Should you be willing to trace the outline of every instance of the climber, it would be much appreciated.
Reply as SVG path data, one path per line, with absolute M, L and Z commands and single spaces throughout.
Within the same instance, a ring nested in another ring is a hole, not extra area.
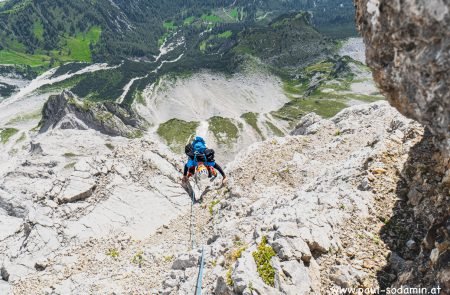
M 197 170 L 198 175 L 202 178 L 213 178 L 217 177 L 217 172 L 218 170 L 222 177 L 222 183 L 226 185 L 227 178 L 221 166 L 216 163 L 214 159 L 215 152 L 211 149 L 207 149 L 205 141 L 202 137 L 196 137 L 192 143 L 186 145 L 185 150 L 186 155 L 189 157 L 188 161 L 185 165 L 184 170 L 182 181 L 184 183 L 188 181 L 189 177 L 195 174 Z

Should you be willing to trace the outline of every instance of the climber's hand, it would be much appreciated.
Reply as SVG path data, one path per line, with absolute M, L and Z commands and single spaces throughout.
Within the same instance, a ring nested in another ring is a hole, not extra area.
M 228 178 L 226 177 L 225 176 L 222 180 L 222 185 L 226 185 L 228 182 Z
M 181 179 L 182 183 L 186 183 L 188 181 L 188 177 L 187 176 L 183 176 Z

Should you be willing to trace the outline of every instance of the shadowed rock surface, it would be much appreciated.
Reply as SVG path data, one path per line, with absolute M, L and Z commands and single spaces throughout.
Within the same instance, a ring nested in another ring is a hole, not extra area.
M 450 284 L 450 151 L 450 2 L 446 0 L 411 0 L 399 1 L 377 0 L 356 0 L 358 26 L 366 44 L 367 63 L 373 70 L 375 80 L 393 105 L 402 113 L 409 117 L 417 120 L 429 129 L 422 140 L 411 149 L 408 160 L 401 171 L 401 178 L 397 186 L 398 201 L 393 209 L 394 214 L 382 231 L 382 238 L 393 252 L 388 266 L 378 274 L 381 286 L 441 286 L 444 294 L 449 294 Z

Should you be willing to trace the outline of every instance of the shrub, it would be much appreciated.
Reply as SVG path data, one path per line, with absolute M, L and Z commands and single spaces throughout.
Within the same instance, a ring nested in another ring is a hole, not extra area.
M 252 253 L 254 259 L 257 266 L 257 270 L 260 276 L 265 283 L 270 286 L 274 286 L 275 275 L 275 271 L 273 267 L 270 263 L 271 258 L 275 256 L 276 254 L 272 247 L 269 245 L 267 245 L 267 237 L 264 236 L 261 241 L 261 242 L 258 246 L 257 251 Z

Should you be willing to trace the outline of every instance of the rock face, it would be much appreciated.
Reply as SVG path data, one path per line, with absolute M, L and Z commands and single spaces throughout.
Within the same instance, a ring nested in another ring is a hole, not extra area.
M 107 102 L 100 104 L 79 100 L 74 94 L 68 91 L 64 91 L 59 95 L 51 96 L 43 107 L 43 117 L 40 123 L 41 128 L 40 131 L 42 133 L 54 128 L 65 129 L 77 129 L 82 130 L 93 129 L 107 135 L 113 136 L 136 137 L 146 125 L 143 122 L 134 111 L 126 109 L 117 104 L 111 102 Z
M 188 209 L 189 200 L 178 183 L 179 172 L 176 168 L 181 165 L 180 159 L 163 146 L 148 140 L 137 139 L 131 140 L 119 137 L 107 137 L 92 130 L 55 130 L 37 136 L 33 143 L 40 146 L 43 156 L 23 149 L 17 159 L 0 178 L 0 294 L 10 294 L 9 289 L 21 279 L 28 275 L 52 272 L 51 279 L 54 283 L 53 293 L 41 289 L 34 283 L 35 289 L 16 289 L 15 294 L 86 294 L 92 293 L 85 286 L 103 280 L 95 275 L 77 274 L 70 278 L 61 276 L 61 267 L 69 267 L 77 262 L 84 263 L 80 251 L 86 250 L 98 264 L 107 259 L 114 261 L 116 251 L 123 256 L 122 245 L 130 244 L 131 239 L 138 240 L 147 237 Z M 133 250 L 128 260 L 131 265 L 139 265 L 144 254 L 139 254 L 139 250 Z M 121 289 L 111 281 L 108 287 L 99 287 L 103 292 L 109 288 L 116 291 Z M 88 250 L 94 239 L 99 239 L 98 245 L 102 249 Z M 57 255 L 62 259 L 55 263 Z M 73 153 L 65 152 L 69 147 Z
M 405 227 L 396 220 L 407 221 L 412 218 L 391 213 L 394 203 L 405 198 L 405 179 L 418 179 L 425 167 L 438 167 L 432 162 L 416 161 L 411 155 L 428 155 L 414 150 L 423 137 L 423 129 L 418 123 L 404 117 L 386 102 L 349 107 L 331 119 L 322 119 L 313 115 L 305 116 L 291 136 L 270 139 L 253 145 L 228 165 L 229 185 L 223 188 L 217 182 L 209 192 L 205 192 L 201 202 L 190 207 L 191 200 L 179 183 L 181 161 L 168 150 L 150 140 L 129 140 L 122 137 L 109 137 L 90 130 L 57 129 L 38 135 L 32 142 L 40 147 L 40 153 L 30 153 L 28 149 L 21 149 L 16 160 L 0 180 L 0 267 L 1 273 L 0 290 L 17 294 L 79 294 L 102 293 L 137 294 L 191 294 L 195 287 L 202 247 L 205 255 L 203 294 L 325 294 L 335 287 L 375 287 L 381 285 L 379 275 L 388 271 L 383 268 L 389 260 L 397 267 L 389 272 L 409 284 L 416 274 L 410 272 L 418 269 L 414 259 L 418 256 L 420 240 L 401 231 Z M 446 262 L 444 231 L 437 222 L 435 228 L 428 237 L 430 248 L 421 252 L 441 271 Z M 416 203 L 436 202 L 440 195 L 423 196 L 420 188 L 411 198 Z M 258 262 L 255 258 L 266 240 L 267 262 Z M 443 282 L 447 273 L 430 271 L 429 277 L 437 276 Z M 412 232 L 421 226 L 412 223 L 405 231 Z M 430 178 L 423 185 L 433 187 L 437 180 Z M 403 167 L 410 162 L 418 165 L 404 171 Z M 406 207 L 406 199 L 399 207 Z
M 373 69 L 375 80 L 394 106 L 402 113 L 417 120 L 430 128 L 436 139 L 437 144 L 450 155 L 450 29 L 450 3 L 446 0 L 408 0 L 404 1 L 380 0 L 356 0 L 357 10 L 357 22 L 366 44 L 367 64 Z
M 325 294 L 334 288 L 342 287 L 377 286 L 376 274 L 386 263 L 388 253 L 378 235 L 384 223 L 376 217 L 384 210 L 375 208 L 390 198 L 395 199 L 395 171 L 406 159 L 409 149 L 420 139 L 421 129 L 419 124 L 405 118 L 384 101 L 369 105 L 355 106 L 343 111 L 329 121 L 312 115 L 305 116 L 293 134 L 297 135 L 271 139 L 253 145 L 227 167 L 230 179 L 229 191 L 215 191 L 204 200 L 211 209 L 207 215 L 212 226 L 200 229 L 208 236 L 203 239 L 207 260 L 203 289 L 205 294 Z M 264 236 L 275 254 L 269 261 L 273 272 L 273 284 L 264 281 L 260 274 L 254 255 Z M 183 290 L 195 284 L 195 275 L 174 285 L 170 273 L 164 278 L 163 294 L 186 294 Z M 381 160 L 382 155 L 399 150 L 400 156 L 395 159 L 396 163 L 391 159 Z M 378 203 L 378 189 L 374 184 L 378 181 L 385 184 Z M 184 271 L 196 274 L 199 269 L 196 265 Z M 180 258 L 189 256 L 180 253 Z
M 401 235 L 396 239 L 386 238 L 386 242 L 395 253 L 391 254 L 390 264 L 385 271 L 396 277 L 394 281 L 384 278 L 386 285 L 440 285 L 445 295 L 450 293 L 450 196 L 449 191 L 450 181 L 450 3 L 446 0 L 407 0 L 401 1 L 379 0 L 354 0 L 357 7 L 357 24 L 366 44 L 367 63 L 373 70 L 375 80 L 387 96 L 392 105 L 407 116 L 416 119 L 427 127 L 431 133 L 426 133 L 422 141 L 411 149 L 408 160 L 401 171 L 402 180 L 397 189 L 399 197 L 403 199 L 394 210 L 394 217 L 391 225 L 387 226 L 386 233 L 394 234 L 392 227 L 403 228 L 408 234 Z M 410 222 L 399 222 L 410 219 Z

